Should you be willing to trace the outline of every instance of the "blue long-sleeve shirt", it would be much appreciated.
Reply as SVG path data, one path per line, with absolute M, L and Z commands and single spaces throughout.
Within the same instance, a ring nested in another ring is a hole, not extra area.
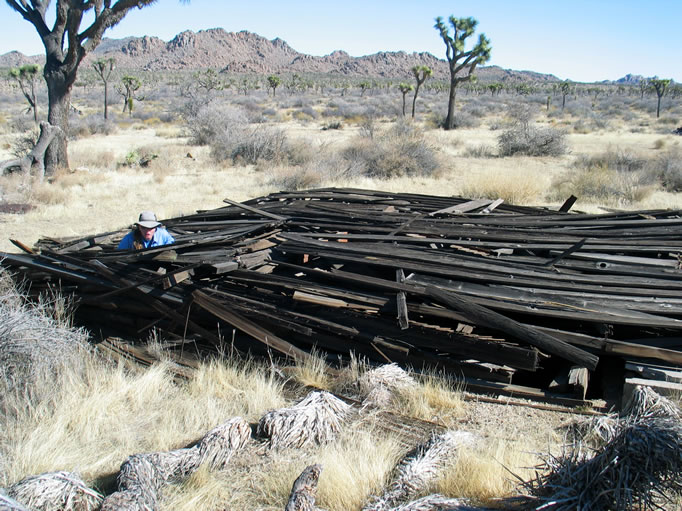
M 143 239 L 139 236 L 137 237 L 137 241 L 141 243 L 143 248 L 147 248 L 161 246 L 175 243 L 174 237 L 164 228 L 157 227 L 152 239 L 148 241 Z M 125 250 L 133 249 L 135 248 L 134 243 L 136 241 L 136 229 L 131 231 L 122 239 L 117 248 Z

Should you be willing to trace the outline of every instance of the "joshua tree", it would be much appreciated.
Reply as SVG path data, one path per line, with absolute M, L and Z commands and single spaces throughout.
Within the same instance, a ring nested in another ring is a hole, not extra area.
M 424 83 L 427 78 L 431 76 L 433 72 L 431 68 L 422 64 L 421 66 L 414 66 L 411 70 L 416 80 L 416 85 L 412 105 L 412 110 L 411 115 L 414 120 L 415 115 L 416 102 L 420 86 Z
M 372 83 L 368 81 L 363 81 L 358 84 L 358 85 L 361 90 L 361 95 L 359 96 L 363 97 L 365 92 L 370 89 L 372 88 Z
M 448 18 L 453 31 L 452 37 L 449 33 L 449 28 L 444 22 L 442 17 L 437 17 L 435 27 L 439 32 L 446 46 L 446 56 L 449 64 L 450 76 L 450 89 L 448 105 L 448 112 L 444 127 L 447 130 L 453 129 L 455 125 L 454 113 L 457 87 L 460 83 L 470 80 L 477 66 L 486 62 L 490 59 L 491 51 L 490 40 L 480 33 L 478 41 L 472 49 L 465 51 L 466 39 L 473 34 L 478 23 L 473 17 L 463 18 L 456 18 L 452 15 Z M 466 74 L 457 76 L 461 71 Z
M 93 67 L 104 84 L 104 119 L 108 119 L 108 84 L 111 74 L 115 68 L 115 59 L 113 58 L 101 59 L 97 60 L 93 63 Z
M 61 128 L 45 153 L 45 174 L 52 175 L 58 167 L 68 168 L 67 144 L 68 116 L 72 88 L 77 77 L 78 69 L 84 57 L 99 44 L 106 30 L 120 22 L 131 9 L 146 7 L 156 0 L 59 0 L 55 2 L 48 0 L 5 0 L 8 5 L 34 26 L 45 48 L 46 60 L 43 73 L 48 89 L 48 123 Z M 47 12 L 51 5 L 56 6 L 52 16 Z M 80 29 L 84 19 L 87 27 Z
M 36 95 L 35 90 L 37 77 L 41 69 L 39 65 L 35 64 L 28 64 L 20 67 L 10 69 L 9 76 L 18 83 L 21 90 L 29 105 L 28 111 L 33 111 L 34 121 L 37 125 L 38 121 L 38 112 Z
M 570 93 L 572 89 L 572 85 L 570 81 L 566 80 L 560 84 L 560 90 L 562 94 L 562 111 L 564 110 L 565 106 L 566 96 Z
M 131 116 L 132 114 L 134 100 L 142 101 L 145 98 L 141 96 L 137 96 L 137 91 L 142 87 L 142 82 L 136 77 L 127 75 L 121 78 L 121 85 L 117 89 L 120 94 L 124 97 L 124 104 L 122 112 L 125 113 L 126 108 Z
M 406 94 L 413 90 L 414 87 L 412 85 L 402 82 L 398 84 L 398 88 L 402 94 L 402 115 L 405 116 L 406 98 Z
M 195 72 L 192 76 L 195 83 L 198 88 L 203 90 L 207 93 L 211 93 L 211 91 L 219 91 L 225 89 L 227 85 L 223 82 L 214 69 L 208 68 L 207 70 Z
M 666 91 L 667 88 L 671 81 L 670 79 L 662 79 L 654 78 L 650 80 L 651 87 L 653 87 L 657 95 L 657 106 L 656 117 L 659 118 L 660 114 L 660 108 L 661 100 Z
M 276 93 L 276 89 L 281 83 L 281 78 L 275 75 L 271 75 L 267 77 L 268 84 L 269 86 L 273 91 L 273 97 L 274 99 Z

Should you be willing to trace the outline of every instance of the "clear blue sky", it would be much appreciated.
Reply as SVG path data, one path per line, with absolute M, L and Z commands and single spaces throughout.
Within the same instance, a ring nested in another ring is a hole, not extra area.
M 553 74 L 562 79 L 587 82 L 618 79 L 628 73 L 669 78 L 682 83 L 682 0 L 459 0 L 451 1 L 429 0 L 344 0 L 331 2 L 322 0 L 269 0 L 246 2 L 234 2 L 226 0 L 192 0 L 188 3 L 172 0 L 161 0 L 152 6 L 133 11 L 116 27 L 106 33 L 105 37 L 122 38 L 128 36 L 154 35 L 166 41 L 183 31 L 222 27 L 229 32 L 247 30 L 270 39 L 279 37 L 300 53 L 323 55 L 342 49 L 355 57 L 383 51 L 429 52 L 440 58 L 445 58 L 445 46 L 433 26 L 435 16 L 475 17 L 479 22 L 477 33 L 484 32 L 493 44 L 491 64 L 516 70 L 528 70 Z M 8 7 L 5 1 L 0 2 L 0 55 L 15 49 L 29 55 L 43 53 L 41 43 L 33 27 Z

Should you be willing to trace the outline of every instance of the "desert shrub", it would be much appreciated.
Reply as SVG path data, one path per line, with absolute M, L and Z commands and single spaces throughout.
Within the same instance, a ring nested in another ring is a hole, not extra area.
M 201 107 L 194 111 L 194 106 L 188 103 L 188 108 L 184 113 L 185 127 L 190 138 L 190 143 L 197 145 L 210 145 L 221 142 L 233 132 L 242 131 L 248 123 L 245 113 L 240 109 L 223 105 L 211 104 Z
M 508 127 L 498 137 L 498 152 L 500 156 L 526 155 L 531 156 L 558 156 L 564 154 L 566 150 L 565 137 L 564 132 L 552 127 L 543 128 L 535 126 L 532 122 L 537 113 L 537 107 L 528 104 L 514 103 L 507 108 Z
M 301 190 L 321 186 L 323 181 L 323 175 L 318 169 L 313 166 L 307 165 L 302 166 L 279 166 L 269 170 L 270 175 L 269 180 L 270 184 L 279 188 L 287 190 Z
M 494 149 L 487 145 L 483 144 L 472 146 L 468 146 L 462 151 L 462 155 L 466 157 L 479 158 L 491 158 L 496 156 Z
M 71 328 L 69 306 L 64 297 L 56 296 L 46 298 L 37 303 L 31 303 L 26 301 L 6 270 L 0 268 L 0 316 L 4 319 L 0 323 L 0 387 L 2 396 L 7 397 L 8 392 L 31 390 L 31 385 L 42 375 L 54 372 L 63 366 L 76 364 L 80 354 L 87 348 L 87 335 L 84 330 Z M 0 399 L 0 407 L 5 403 Z
M 576 167 L 584 169 L 603 168 L 611 169 L 620 172 L 631 172 L 641 170 L 645 167 L 647 160 L 641 157 L 628 150 L 617 148 L 610 148 L 602 153 L 590 156 L 581 155 L 577 157 L 574 163 Z
M 607 167 L 595 167 L 590 169 L 577 169 L 555 181 L 552 186 L 552 197 L 556 199 L 562 199 L 572 194 L 583 199 L 590 199 L 601 203 L 619 206 L 626 206 L 646 199 L 656 188 L 655 184 L 650 175 L 644 171 L 628 172 L 620 172 Z
M 117 128 L 113 119 L 104 119 L 101 114 L 94 114 L 83 117 L 79 116 L 71 116 L 69 120 L 69 129 L 68 135 L 69 139 L 74 139 L 83 138 L 97 134 L 108 135 L 114 133 Z
M 589 156 L 579 156 L 574 163 L 575 169 L 562 176 L 554 182 L 552 187 L 554 198 L 566 197 L 571 194 L 603 203 L 621 206 L 626 206 L 645 199 L 657 188 L 658 182 L 663 180 L 663 171 L 665 164 L 655 171 L 652 167 L 652 162 L 629 151 L 618 148 L 608 150 L 600 154 Z M 674 156 L 668 159 L 671 163 L 670 168 L 674 170 Z
M 261 126 L 243 127 L 241 129 L 227 130 L 217 134 L 210 143 L 210 153 L 212 158 L 219 162 L 229 160 L 241 164 L 254 164 L 260 161 L 285 161 L 288 157 L 288 140 L 284 130 Z
M 526 155 L 531 156 L 559 156 L 565 153 L 566 149 L 565 138 L 565 133 L 555 128 L 540 128 L 529 126 L 522 126 L 520 125 L 504 131 L 498 138 L 498 151 L 500 156 Z
M 653 161 L 648 164 L 651 173 L 658 179 L 665 190 L 672 192 L 678 192 L 682 191 L 682 150 L 678 147 L 674 147 L 658 155 Z
M 34 127 L 34 129 L 20 133 L 11 143 L 11 151 L 12 155 L 18 158 L 24 157 L 26 155 L 33 149 L 38 139 L 39 134 L 39 130 Z
M 357 139 L 342 150 L 342 157 L 347 161 L 349 168 L 362 175 L 382 179 L 403 176 L 428 176 L 436 172 L 440 166 L 435 150 L 427 143 L 422 132 L 410 122 L 399 122 L 385 133 L 375 135 L 373 139 L 362 137 Z
M 32 116 L 26 115 L 17 115 L 12 118 L 11 125 L 12 131 L 17 132 L 24 133 L 35 129 L 36 127 Z

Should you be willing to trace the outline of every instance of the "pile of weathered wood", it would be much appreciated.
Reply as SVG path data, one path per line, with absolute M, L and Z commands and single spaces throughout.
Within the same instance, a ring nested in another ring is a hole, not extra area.
M 605 394 L 610 380 L 621 386 L 628 369 L 650 378 L 675 380 L 675 367 L 682 365 L 682 217 L 679 211 L 643 211 L 588 215 L 537 208 L 511 206 L 495 201 L 349 189 L 321 189 L 303 192 L 282 192 L 240 203 L 226 200 L 227 206 L 163 221 L 176 238 L 177 244 L 134 252 L 115 250 L 125 230 L 70 240 L 43 239 L 33 248 L 23 247 L 26 254 L 3 254 L 2 264 L 20 271 L 30 281 L 33 293 L 53 288 L 76 295 L 79 321 L 105 336 L 145 339 L 153 328 L 183 351 L 237 350 L 257 354 L 273 352 L 304 360 L 314 349 L 332 362 L 345 362 L 353 353 L 369 361 L 435 368 L 467 379 L 469 387 L 541 396 L 551 392 L 571 392 L 571 398 Z

